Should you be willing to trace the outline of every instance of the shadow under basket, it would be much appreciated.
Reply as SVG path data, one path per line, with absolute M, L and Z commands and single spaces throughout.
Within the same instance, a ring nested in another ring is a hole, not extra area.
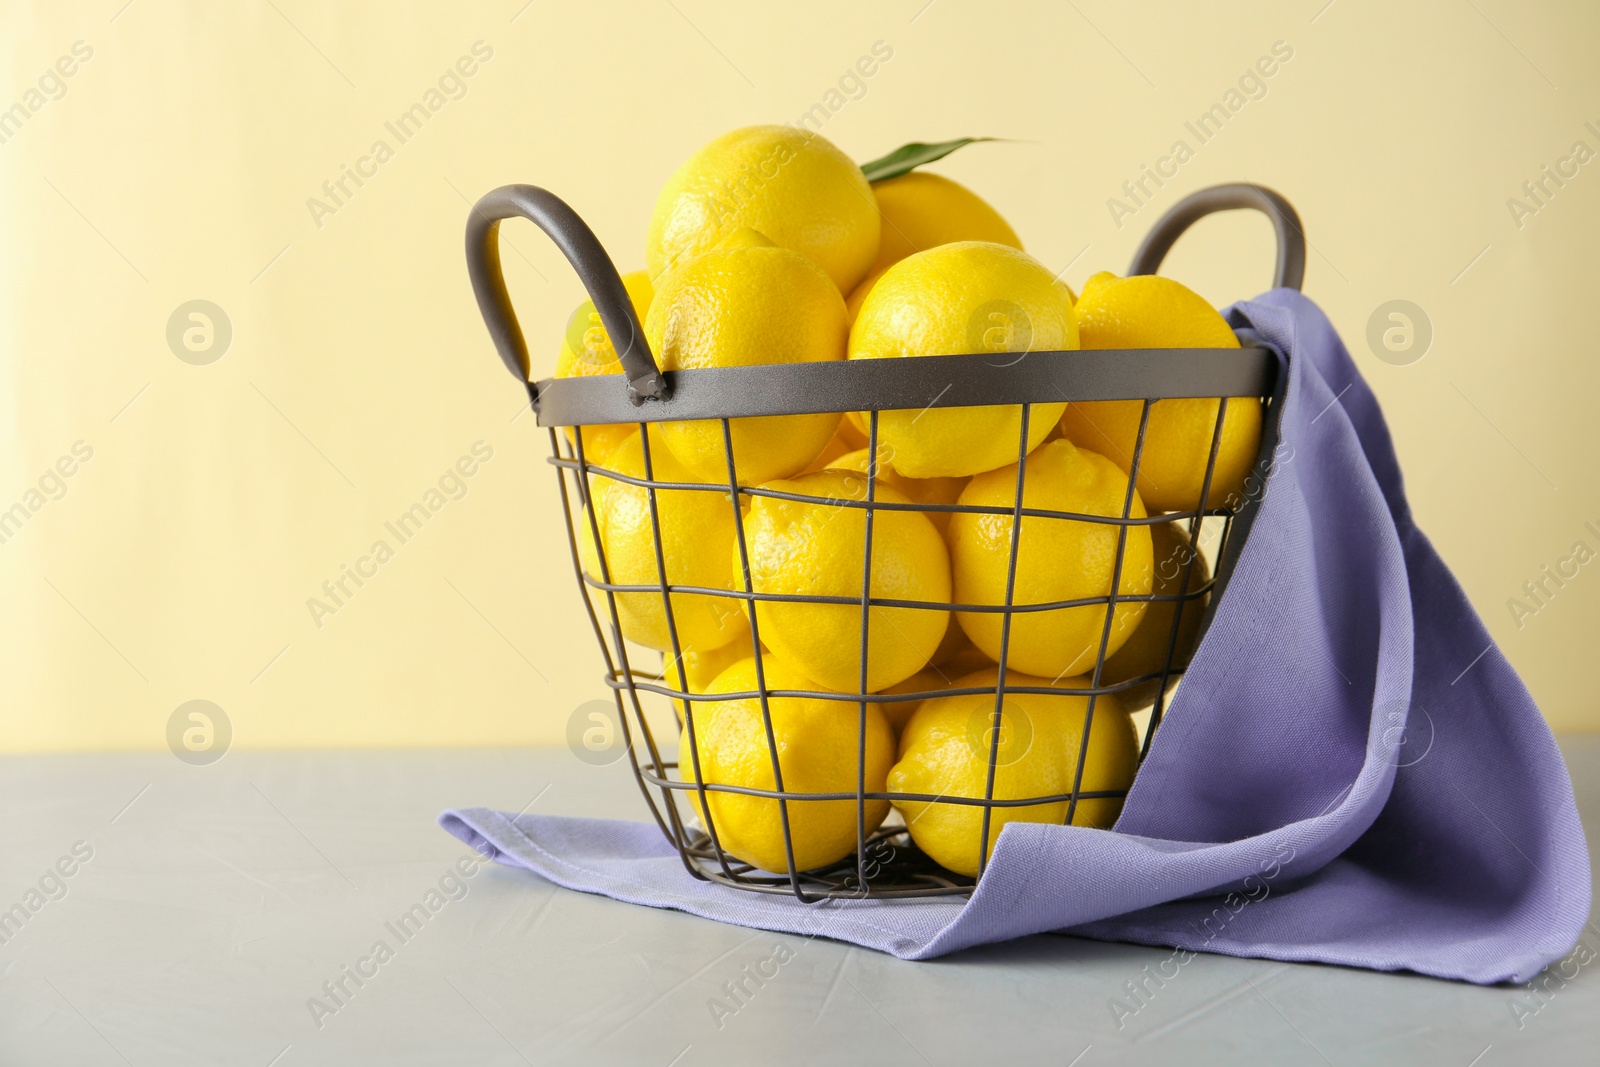
M 692 875 L 743 890 L 794 895 L 804 901 L 969 894 L 978 879 L 943 868 L 914 844 L 897 808 L 961 805 L 982 811 L 974 860 L 979 878 L 1007 808 L 1060 805 L 1068 824 L 1087 802 L 1120 802 L 1128 790 L 1089 790 L 1083 783 L 1094 715 L 1138 695 L 1148 708 L 1133 715 L 1142 762 L 1184 666 L 1179 629 L 1201 616 L 1185 642 L 1191 649 L 1217 609 L 1261 497 L 1276 439 L 1280 376 L 1276 357 L 1265 348 L 1038 351 L 770 365 L 660 373 L 621 280 L 590 228 L 563 201 L 536 186 L 512 185 L 488 193 L 471 209 L 466 258 L 481 311 L 503 362 L 528 389 L 539 426 L 548 428 L 574 566 L 604 663 L 628 757 L 652 815 Z M 1013 404 L 1020 414 L 1015 495 L 1005 507 L 883 499 L 877 464 L 866 464 L 859 494 L 816 496 L 741 482 L 735 468 L 733 419 L 860 412 L 868 456 L 880 456 L 880 413 Z M 1007 696 L 1059 697 L 1055 686 L 1006 684 L 1025 675 L 1007 662 L 1012 621 L 1029 613 L 1085 608 L 1104 616 L 1098 650 L 1075 684 L 1084 714 L 1070 788 L 1039 796 L 996 798 Z M 560 248 L 580 276 L 619 355 L 622 374 L 529 382 L 527 350 L 499 268 L 498 224 L 516 216 L 534 221 Z M 1005 597 L 999 604 L 911 601 L 868 596 L 875 515 L 912 510 L 949 521 L 959 513 L 1001 516 L 1011 530 Z M 1094 514 L 1029 507 L 1023 493 L 1030 424 L 1039 405 L 1113 400 L 1143 403 L 1120 513 Z M 984 790 L 976 796 L 867 789 L 868 709 L 954 696 L 992 701 L 992 715 L 977 734 L 987 746 Z M 864 531 L 860 588 L 850 596 L 754 591 L 746 529 L 751 502 L 761 497 L 862 512 Z M 1000 652 L 985 684 L 901 692 L 865 692 L 874 608 L 947 611 L 1000 617 Z M 860 613 L 857 691 L 771 688 L 762 669 L 761 603 L 852 607 Z M 1016 596 L 1018 547 L 1025 519 L 1094 524 L 1115 532 L 1116 556 L 1107 593 L 1069 600 L 1034 603 Z M 1218 401 L 1203 484 L 1192 509 L 1140 516 L 1135 491 L 1152 410 L 1162 400 L 1197 399 Z M 770 703 L 795 698 L 834 702 L 856 734 L 854 786 L 826 792 L 785 791 Z M 671 583 L 662 544 L 659 493 L 711 493 L 731 510 L 737 557 L 732 589 Z M 1270 189 L 1244 184 L 1206 188 L 1179 203 L 1150 231 L 1128 273 L 1153 274 L 1176 239 L 1197 219 L 1215 211 L 1250 208 L 1270 216 L 1277 234 L 1276 287 L 1300 288 L 1305 242 L 1293 207 Z M 694 596 L 716 598 L 749 629 L 757 684 L 749 691 L 709 695 L 688 685 L 675 607 Z M 699 772 L 703 720 L 718 701 L 757 701 L 770 759 L 772 788 L 706 780 Z M 614 582 L 594 510 L 584 506 L 605 485 L 628 485 L 647 500 L 657 565 L 651 581 Z M 720 428 L 728 477 L 710 482 L 655 479 L 650 424 L 691 420 Z M 1112 681 L 1106 667 L 1118 605 L 1173 603 L 1165 656 L 1141 674 Z M 756 798 L 776 814 L 786 863 L 764 870 L 731 855 L 717 824 L 718 793 Z M 791 828 L 798 805 L 852 805 L 857 831 L 852 852 L 821 868 L 797 869 Z M 1218 502 L 1211 492 L 1228 404 L 1262 404 L 1261 441 L 1248 487 Z M 1129 537 L 1167 522 L 1183 529 L 1189 549 L 1166 561 L 1176 592 L 1119 593 Z M 637 425 L 644 473 L 624 473 L 586 455 L 583 427 Z M 656 653 L 624 639 L 619 597 L 659 597 L 668 639 Z M 896 806 L 885 821 L 868 817 L 886 801 Z M 666 722 L 682 737 L 657 737 Z

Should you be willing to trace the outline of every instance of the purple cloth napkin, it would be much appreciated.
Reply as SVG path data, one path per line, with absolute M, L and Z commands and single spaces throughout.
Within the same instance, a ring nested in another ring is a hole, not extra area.
M 1573 947 L 1590 910 L 1588 853 L 1564 763 L 1540 712 L 1409 512 L 1390 438 L 1376 401 L 1324 314 L 1298 291 L 1277 290 L 1228 311 L 1235 327 L 1286 357 L 1290 376 L 1267 491 L 1215 617 L 1152 744 L 1115 831 L 1025 823 L 1006 825 L 984 877 L 971 897 L 815 903 L 739 891 L 693 879 L 654 824 L 504 813 L 478 808 L 450 810 L 439 818 L 446 831 L 508 865 L 523 867 L 565 887 L 751 927 L 834 938 L 911 959 L 933 958 L 965 947 L 1048 931 L 1243 956 L 1409 971 L 1476 982 L 1525 981 Z

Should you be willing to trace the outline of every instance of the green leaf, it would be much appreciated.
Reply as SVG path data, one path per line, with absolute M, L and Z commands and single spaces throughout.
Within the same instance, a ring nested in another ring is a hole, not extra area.
M 879 159 L 861 165 L 862 170 L 869 181 L 874 183 L 903 175 L 922 165 L 936 161 L 969 144 L 1000 139 L 987 137 L 958 139 L 934 144 L 915 142 L 906 144 Z

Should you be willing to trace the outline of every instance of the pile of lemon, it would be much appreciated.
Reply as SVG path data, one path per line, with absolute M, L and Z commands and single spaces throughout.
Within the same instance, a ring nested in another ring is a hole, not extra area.
M 974 875 L 981 866 L 983 807 L 937 799 L 985 797 L 993 755 L 992 797 L 1003 800 L 1128 789 L 1139 751 L 1132 713 L 1154 702 L 1165 662 L 1185 663 L 1197 638 L 1200 602 L 1119 602 L 1110 621 L 1101 686 L 1153 676 L 1097 700 L 1085 740 L 1086 689 L 1108 627 L 1105 604 L 1010 613 L 948 610 L 940 605 L 1004 605 L 1055 602 L 1109 595 L 1164 596 L 1200 589 L 1210 578 L 1180 522 L 1122 525 L 1030 516 L 1022 519 L 1014 577 L 1009 566 L 1024 415 L 1020 406 L 942 407 L 879 413 L 877 457 L 869 456 L 865 413 L 732 419 L 661 423 L 583 428 L 584 459 L 595 468 L 588 503 L 604 557 L 582 519 L 583 569 L 597 581 L 628 585 L 670 586 L 859 599 L 864 581 L 867 511 L 841 503 L 865 499 L 872 466 L 876 502 L 979 505 L 1002 513 L 873 510 L 870 596 L 928 607 L 874 606 L 867 612 L 867 664 L 861 664 L 861 605 L 758 599 L 753 609 L 761 647 L 753 644 L 750 600 L 684 592 L 658 592 L 615 595 L 622 637 L 665 653 L 665 679 L 687 692 L 729 698 L 674 702 L 695 724 L 681 736 L 679 767 L 684 780 L 763 790 L 831 794 L 894 791 L 928 798 L 896 804 L 916 845 L 949 870 Z M 870 183 L 862 168 L 824 138 L 786 126 L 736 129 L 699 149 L 666 183 L 649 225 L 645 270 L 623 278 L 662 371 L 778 363 L 1044 350 L 1238 347 L 1228 323 L 1198 295 L 1168 278 L 1093 275 L 1078 295 L 1026 251 L 1008 222 L 967 187 L 920 170 Z M 1023 505 L 1031 509 L 1122 517 L 1141 402 L 1035 403 L 1027 415 Z M 788 835 L 777 800 L 711 789 L 699 808 L 726 853 L 768 871 L 812 870 L 854 854 L 859 829 L 855 800 L 787 801 Z M 1129 514 L 1140 518 L 1199 507 L 1219 407 L 1216 400 L 1161 400 L 1152 407 Z M 1227 406 L 1207 507 L 1239 491 L 1259 445 L 1260 404 L 1235 400 Z M 621 373 L 616 353 L 590 303 L 573 313 L 559 358 L 558 377 Z M 1047 691 L 1005 696 L 997 737 L 992 692 L 866 703 L 864 737 L 859 701 L 788 697 L 753 699 L 752 691 L 914 694 L 995 686 L 1004 648 L 1007 685 Z M 1008 821 L 1066 822 L 1069 805 L 1061 801 L 992 809 L 989 848 Z M 1071 808 L 1074 824 L 1110 827 L 1122 801 L 1090 797 Z M 721 485 L 723 490 L 648 490 L 604 475 L 645 477 L 659 481 Z M 888 801 L 865 803 L 868 833 L 889 816 Z M 731 471 L 742 486 L 811 498 L 727 492 Z

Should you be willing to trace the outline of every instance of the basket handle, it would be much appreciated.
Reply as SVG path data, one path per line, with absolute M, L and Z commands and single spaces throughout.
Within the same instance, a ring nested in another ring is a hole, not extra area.
M 590 228 L 570 206 L 552 193 L 532 185 L 516 184 L 499 187 L 484 195 L 471 209 L 466 229 L 466 255 L 469 274 L 480 311 L 500 357 L 514 376 L 527 383 L 531 370 L 528 349 L 508 293 L 501 268 L 498 233 L 501 220 L 519 217 L 532 221 L 558 246 L 582 281 L 619 356 L 633 404 L 666 398 L 670 392 L 656 365 L 628 293 L 612 261 Z
M 1183 233 L 1199 219 L 1215 212 L 1238 209 L 1254 209 L 1266 214 L 1273 222 L 1277 240 L 1277 255 L 1274 278 L 1274 288 L 1301 289 L 1305 268 L 1306 239 L 1299 217 L 1292 205 L 1276 191 L 1263 186 L 1245 183 L 1229 183 L 1202 189 L 1182 199 L 1158 220 L 1136 252 L 1128 271 L 1129 275 L 1148 275 L 1156 273 L 1164 257 Z

